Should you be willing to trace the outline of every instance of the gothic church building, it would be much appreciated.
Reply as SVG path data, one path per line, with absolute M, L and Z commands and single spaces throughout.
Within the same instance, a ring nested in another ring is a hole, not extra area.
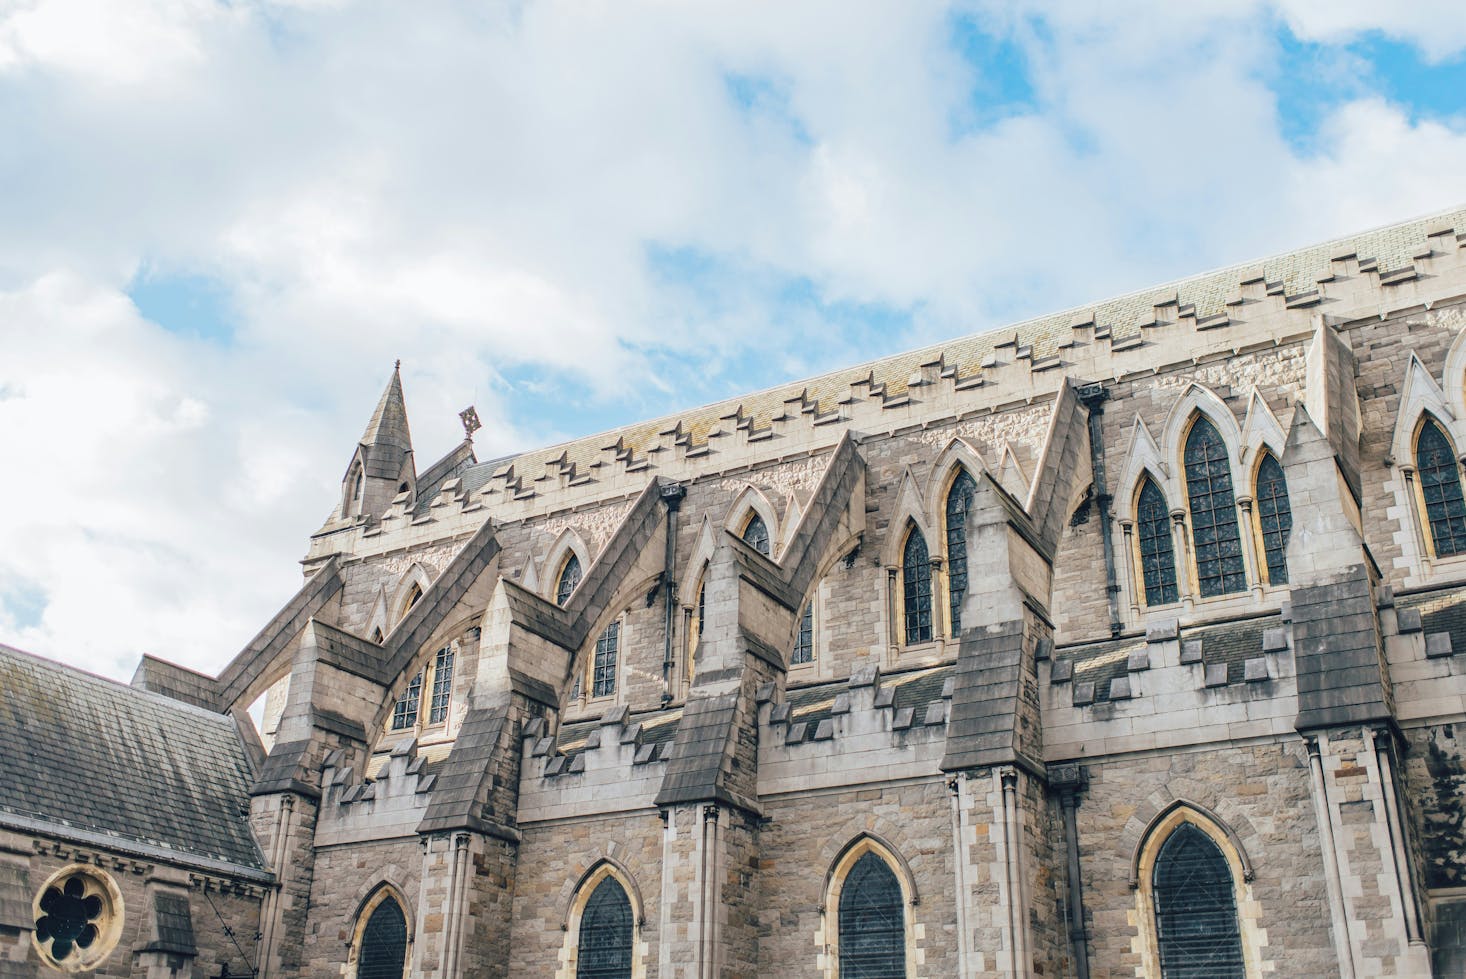
M 308 543 L 301 588 L 215 678 L 146 656 L 127 686 L 0 646 L 0 977 L 449 979 L 926 979 L 994 977 L 1233 979 L 1466 976 L 1466 209 L 1263 260 L 513 458 L 479 462 L 470 437 L 438 461 L 415 458 L 402 386 L 395 371 L 359 443 L 344 452 L 340 502 Z

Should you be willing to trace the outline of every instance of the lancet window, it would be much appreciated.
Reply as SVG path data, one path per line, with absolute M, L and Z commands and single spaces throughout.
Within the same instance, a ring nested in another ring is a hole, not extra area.
M 386 895 L 372 908 L 361 934 L 356 973 L 358 979 L 404 979 L 407 940 L 406 919 L 402 908 L 392 896 Z
M 766 556 L 771 556 L 771 541 L 768 526 L 761 516 L 756 512 L 751 514 L 745 525 L 741 536 L 743 540 L 760 553 Z
M 889 864 L 873 851 L 866 851 L 853 865 L 842 883 L 839 900 L 839 974 L 842 979 L 906 979 L 906 966 L 904 901 L 899 881 Z
M 630 900 L 620 882 L 614 876 L 608 875 L 602 878 L 586 902 L 580 920 L 576 961 L 576 979 L 630 979 L 632 972 L 634 917 Z
M 903 550 L 903 564 L 902 571 L 904 626 L 906 644 L 915 644 L 930 641 L 933 637 L 932 614 L 932 569 L 927 544 L 919 529 L 913 526 L 908 533 Z
M 966 517 L 975 489 L 975 482 L 970 474 L 965 470 L 960 470 L 953 482 L 946 499 L 946 529 L 948 584 L 951 630 L 952 636 L 961 636 L 961 606 L 968 585 Z
M 582 565 L 577 555 L 572 551 L 562 564 L 556 587 L 556 604 L 564 606 L 582 579 Z
M 1232 870 L 1217 844 L 1202 830 L 1189 821 L 1181 821 L 1163 843 L 1154 863 L 1152 878 L 1152 899 L 1162 979 L 1244 979 L 1245 971 Z
M 1271 452 L 1264 452 L 1258 466 L 1256 481 L 1256 509 L 1259 535 L 1268 583 L 1275 585 L 1287 583 L 1286 547 L 1292 524 L 1291 511 L 1286 482 L 1281 465 Z
M 1172 603 L 1178 600 L 1174 547 L 1170 529 L 1170 513 L 1164 496 L 1155 481 L 1146 476 L 1137 497 L 1136 522 L 1137 542 L 1146 604 L 1151 606 Z
M 1440 425 L 1432 418 L 1426 417 L 1418 432 L 1416 446 L 1416 461 L 1420 490 L 1432 547 L 1436 556 L 1445 557 L 1466 552 L 1466 503 L 1463 499 L 1460 467 L 1452 445 Z
M 1184 464 L 1187 495 L 1196 566 L 1198 591 L 1202 597 L 1211 597 L 1246 590 L 1246 576 L 1227 446 L 1213 424 L 1203 416 L 1197 416 L 1192 425 L 1184 448 Z
M 615 693 L 619 647 L 620 621 L 613 621 L 596 640 L 593 657 L 591 684 L 591 697 L 609 697 Z

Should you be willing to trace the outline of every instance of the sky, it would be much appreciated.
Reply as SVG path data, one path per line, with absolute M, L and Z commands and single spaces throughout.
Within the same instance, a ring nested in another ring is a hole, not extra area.
M 465 2 L 357 0 L 0 0 L 0 602 L 0 642 L 125 679 L 144 652 L 215 673 L 297 589 L 308 539 L 335 505 L 344 468 L 398 357 L 421 469 L 461 439 L 457 410 L 476 404 L 480 459 L 544 445 L 1466 202 L 1466 5 L 1456 0 L 1195 0 L 1184 3 L 998 2 Z

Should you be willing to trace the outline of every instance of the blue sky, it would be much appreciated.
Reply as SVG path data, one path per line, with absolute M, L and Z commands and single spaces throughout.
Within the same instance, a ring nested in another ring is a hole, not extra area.
M 145 650 L 208 670 L 228 659 L 294 588 L 306 539 L 330 510 L 345 464 L 395 359 L 400 357 L 420 463 L 458 440 L 457 409 L 478 405 L 482 458 L 606 429 L 1466 201 L 1466 7 L 1431 1 L 1391 10 L 1360 0 L 1216 0 L 1184 5 L 1007 2 L 895 5 L 849 0 L 778 5 L 542 2 L 488 5 L 432 0 L 407 6 L 339 0 L 21 0 L 0 10 L 0 455 L 38 477 L 2 482 L 0 504 L 25 518 L 0 526 L 0 641 L 122 676 Z

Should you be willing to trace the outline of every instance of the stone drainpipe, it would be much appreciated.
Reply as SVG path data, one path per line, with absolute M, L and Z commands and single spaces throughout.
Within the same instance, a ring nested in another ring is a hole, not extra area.
M 1089 967 L 1076 814 L 1079 795 L 1088 784 L 1084 769 L 1076 764 L 1049 767 L 1050 784 L 1058 793 L 1064 823 L 1067 857 L 1067 880 L 1069 928 L 1068 932 L 1075 969 L 1076 979 L 1090 979 Z
M 1123 630 L 1119 614 L 1119 590 L 1113 550 L 1110 510 L 1112 499 L 1108 491 L 1104 464 L 1103 404 L 1109 397 L 1108 390 L 1098 383 L 1081 386 L 1078 397 L 1087 410 L 1092 473 L 1095 500 L 1102 534 L 1111 635 L 1117 635 Z

